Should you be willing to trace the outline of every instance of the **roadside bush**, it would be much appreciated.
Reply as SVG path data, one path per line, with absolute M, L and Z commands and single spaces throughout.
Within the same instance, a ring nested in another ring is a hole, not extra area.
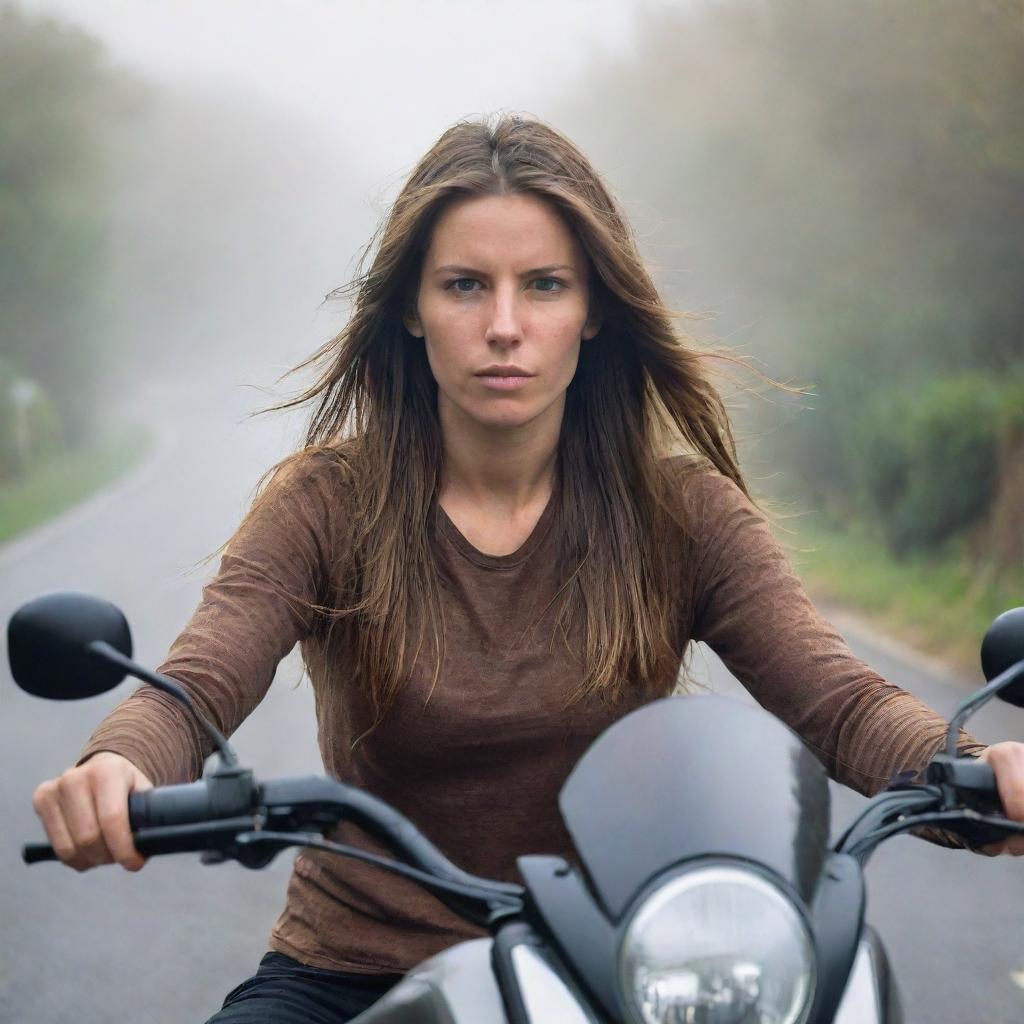
M 897 556 L 936 548 L 983 517 L 993 501 L 998 479 L 998 440 L 1007 415 L 1005 389 L 986 375 L 968 375 L 931 380 L 915 393 L 886 393 L 870 404 L 857 430 L 860 443 L 856 447 L 859 485 L 890 550 Z

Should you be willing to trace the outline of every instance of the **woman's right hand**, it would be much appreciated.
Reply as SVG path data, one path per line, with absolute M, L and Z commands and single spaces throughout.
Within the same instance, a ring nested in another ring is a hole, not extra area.
M 117 753 L 100 751 L 79 766 L 70 768 L 57 778 L 40 783 L 33 795 L 33 807 L 43 823 L 51 844 L 60 860 L 79 871 L 114 862 L 131 871 L 138 871 L 146 861 L 134 847 L 128 816 L 128 795 L 152 788 L 152 783 L 132 762 Z

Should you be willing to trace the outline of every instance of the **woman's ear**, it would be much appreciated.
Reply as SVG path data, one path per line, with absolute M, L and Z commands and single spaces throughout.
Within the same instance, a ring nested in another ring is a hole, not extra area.
M 593 338 L 599 333 L 604 321 L 603 302 L 604 294 L 592 263 L 589 267 L 587 286 L 587 315 L 584 326 L 581 332 L 581 340 L 585 341 Z
M 603 316 L 599 305 L 595 303 L 589 307 L 587 319 L 582 330 L 581 335 L 583 341 L 589 340 L 596 336 L 599 332 L 603 323 Z
M 408 310 L 402 315 L 403 323 L 409 333 L 415 337 L 420 338 L 424 337 L 424 331 L 418 315 L 415 310 Z

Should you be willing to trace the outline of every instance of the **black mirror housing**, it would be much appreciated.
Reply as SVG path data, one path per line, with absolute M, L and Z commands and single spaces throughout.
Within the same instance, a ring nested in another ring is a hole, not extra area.
M 1015 664 L 1024 660 L 1024 606 L 1006 611 L 998 616 L 986 632 L 981 648 L 981 665 L 986 679 L 991 681 Z M 1001 699 L 1018 707 L 1024 707 L 1024 679 L 1020 679 L 1000 690 L 998 695 Z
M 33 695 L 53 700 L 74 700 L 94 696 L 114 688 L 126 677 L 123 668 L 91 655 L 90 644 L 104 642 L 130 659 L 132 652 L 132 642 L 127 620 L 119 608 L 104 599 L 78 592 L 56 592 L 39 597 L 27 603 L 15 612 L 8 624 L 8 657 L 13 678 L 20 688 Z

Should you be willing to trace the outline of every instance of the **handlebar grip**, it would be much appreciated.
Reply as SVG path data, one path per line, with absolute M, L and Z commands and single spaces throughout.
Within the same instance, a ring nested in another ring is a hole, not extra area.
M 142 799 L 145 794 L 137 792 L 131 792 L 128 798 L 128 810 L 130 827 L 133 835 L 141 829 L 146 827 L 146 820 L 148 816 L 148 802 Z
M 222 815 L 221 809 L 213 806 L 210 789 L 205 780 L 192 783 L 167 786 L 129 794 L 128 800 L 129 820 L 133 834 L 144 829 L 214 820 Z
M 197 782 L 154 788 L 141 792 L 134 792 L 128 795 L 128 814 L 131 830 L 140 853 L 144 855 L 185 850 L 203 849 L 202 836 L 193 829 L 184 834 L 169 834 L 161 831 L 178 826 L 202 826 L 207 823 L 214 827 L 217 822 L 236 825 L 256 809 L 259 793 L 251 773 L 245 769 L 232 772 L 216 773 Z M 49 844 L 34 843 L 23 846 L 22 856 L 27 864 L 59 859 Z M 143 849 L 142 845 L 149 845 L 149 841 L 155 844 L 152 849 Z
M 128 801 L 129 821 L 133 836 L 141 830 L 162 825 L 186 823 L 206 820 L 212 817 L 208 791 L 204 782 L 167 787 L 129 794 Z M 22 861 L 27 864 L 59 860 L 52 846 L 45 843 L 27 843 L 22 848 Z
M 948 781 L 962 789 L 967 789 L 977 793 L 990 795 L 994 797 L 998 797 L 998 790 L 993 769 L 988 763 L 975 759 L 959 758 L 953 764 L 953 777 Z
M 133 833 L 141 830 L 219 821 L 252 813 L 256 810 L 259 800 L 259 789 L 250 771 L 246 770 L 216 772 L 194 783 L 165 786 L 131 794 L 129 798 L 129 818 Z
M 22 858 L 25 864 L 30 864 L 39 862 L 59 860 L 51 845 L 44 843 L 28 843 L 23 846 L 22 853 Z
M 952 758 L 944 755 L 937 755 L 927 769 L 927 780 L 954 787 L 965 798 L 969 805 L 994 813 L 1002 814 L 1003 811 L 993 770 L 989 764 L 978 759 L 967 757 Z
M 992 767 L 987 763 L 972 757 L 951 758 L 945 755 L 937 755 L 929 766 L 927 771 L 928 781 L 953 787 L 962 805 L 981 814 L 1004 818 L 1005 814 Z M 1005 839 L 1007 833 L 998 826 L 966 821 L 952 829 L 976 848 Z

